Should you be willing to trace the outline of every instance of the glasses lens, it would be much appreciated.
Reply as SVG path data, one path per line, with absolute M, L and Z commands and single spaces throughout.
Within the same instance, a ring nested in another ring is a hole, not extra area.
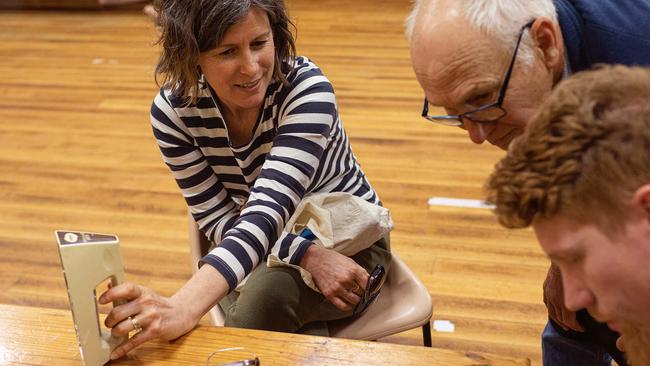
M 377 292 L 369 298 L 366 302 L 366 307 L 370 306 L 378 297 L 379 296 L 379 292 Z
M 372 294 L 368 296 L 364 296 L 362 300 L 356 305 L 354 310 L 353 313 L 354 315 L 362 313 L 376 300 L 380 292 L 378 291 L 377 291 Z
M 385 270 L 383 266 L 377 265 L 369 277 L 368 283 L 366 289 L 366 297 L 370 297 L 379 292 L 384 281 Z
M 385 268 L 381 265 L 377 265 L 369 276 L 366 288 L 363 295 L 361 300 L 355 307 L 353 311 L 353 315 L 359 314 L 365 311 L 368 307 L 371 304 L 375 301 L 379 294 L 385 279 Z
M 495 121 L 501 118 L 505 115 L 505 111 L 501 108 L 497 106 L 493 106 L 466 114 L 463 116 L 470 120 L 476 122 L 490 122 Z
M 450 126 L 454 127 L 463 125 L 461 121 L 455 118 L 450 118 L 446 116 L 435 117 L 431 116 L 426 116 L 425 119 L 431 122 L 446 126 Z

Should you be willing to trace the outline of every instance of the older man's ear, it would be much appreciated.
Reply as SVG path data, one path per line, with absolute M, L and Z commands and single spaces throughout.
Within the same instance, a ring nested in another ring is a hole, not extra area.
M 633 205 L 638 207 L 642 209 L 645 213 L 648 220 L 650 223 L 650 183 L 643 185 L 637 189 L 633 197 Z
M 561 31 L 557 25 L 550 19 L 545 17 L 541 17 L 536 19 L 531 28 L 530 33 L 534 41 L 537 56 L 541 57 L 542 61 L 548 69 L 557 72 L 562 70 L 564 66 L 564 43 Z

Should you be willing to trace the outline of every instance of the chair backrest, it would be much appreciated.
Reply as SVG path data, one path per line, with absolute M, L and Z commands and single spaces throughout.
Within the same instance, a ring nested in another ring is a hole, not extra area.
M 380 294 L 376 301 L 362 314 L 358 316 L 328 323 L 331 337 L 365 340 L 373 340 L 428 324 L 433 314 L 432 299 L 426 288 L 410 269 L 393 253 L 390 268 Z M 189 220 L 190 257 L 193 273 L 198 270 L 198 262 L 209 250 L 211 243 L 199 229 L 191 214 Z M 217 305 L 210 310 L 210 314 L 213 324 L 220 326 L 224 324 L 224 315 L 220 307 Z

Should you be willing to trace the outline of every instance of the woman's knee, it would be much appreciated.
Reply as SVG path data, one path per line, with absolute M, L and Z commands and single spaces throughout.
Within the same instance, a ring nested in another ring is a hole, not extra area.
M 297 331 L 302 325 L 298 318 L 301 295 L 306 287 L 297 271 L 289 268 L 271 268 L 257 276 L 251 277 L 242 289 L 236 302 L 226 312 L 226 326 L 283 331 Z

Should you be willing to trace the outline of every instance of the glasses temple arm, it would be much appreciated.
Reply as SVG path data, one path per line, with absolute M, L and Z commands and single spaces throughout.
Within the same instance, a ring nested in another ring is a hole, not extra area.
M 424 104 L 422 113 L 422 117 L 426 117 L 428 114 L 428 101 L 426 97 L 424 99 Z
M 532 20 L 521 28 L 515 48 L 514 54 L 507 72 L 504 78 L 499 95 L 499 98 L 497 102 L 500 107 L 504 99 L 507 91 L 507 87 L 512 73 L 518 52 L 519 48 L 525 29 L 532 27 L 534 20 Z

